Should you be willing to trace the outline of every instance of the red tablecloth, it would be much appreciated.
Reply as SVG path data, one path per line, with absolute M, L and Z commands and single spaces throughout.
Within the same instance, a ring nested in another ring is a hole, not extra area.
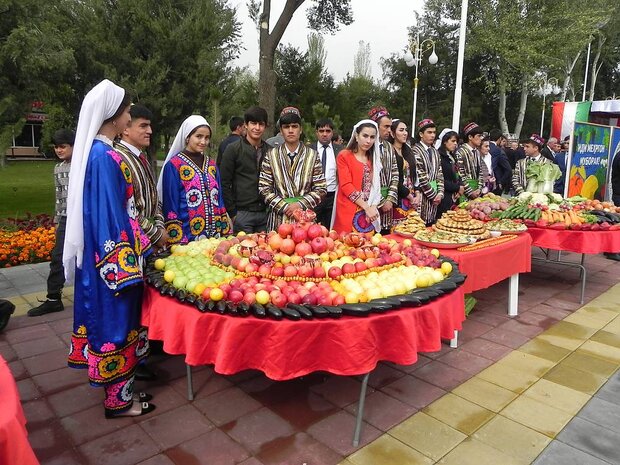
M 316 371 L 325 371 L 340 375 L 355 375 L 371 372 L 379 361 L 389 361 L 404 365 L 415 363 L 418 352 L 440 351 L 441 338 L 450 339 L 454 337 L 454 330 L 460 330 L 464 316 L 464 297 L 462 286 L 453 292 L 423 306 L 392 311 L 367 317 L 343 317 L 339 319 L 318 319 L 307 321 L 276 321 L 251 317 L 241 318 L 201 312 L 172 298 L 160 296 L 156 290 L 147 285 L 143 304 L 142 323 L 149 327 L 149 338 L 164 341 L 164 351 L 173 354 L 186 354 L 185 362 L 192 366 L 212 364 L 219 374 L 232 374 L 247 369 L 258 369 L 274 380 L 292 379 Z
M 455 260 L 458 264 L 461 272 L 468 276 L 462 287 L 465 294 L 489 287 L 517 273 L 531 272 L 531 237 L 527 234 L 520 234 L 516 239 L 498 245 L 469 252 L 460 252 L 455 249 L 440 249 L 440 253 Z M 393 235 L 389 237 L 402 241 L 404 237 Z
M 6 361 L 0 355 L 0 464 L 38 465 L 39 463 L 28 441 L 27 435 L 28 435 L 25 425 L 26 421 L 20 401 L 17 387 Z
M 538 228 L 534 227 L 527 230 L 532 238 L 534 246 L 550 249 L 580 253 L 595 254 L 607 252 L 615 253 L 620 251 L 620 231 L 590 231 L 568 230 L 557 230 L 546 228 Z

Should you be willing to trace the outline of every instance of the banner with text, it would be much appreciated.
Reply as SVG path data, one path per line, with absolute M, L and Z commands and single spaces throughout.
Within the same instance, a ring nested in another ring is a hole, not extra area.
M 614 127 L 612 131 L 611 143 L 609 159 L 609 163 L 607 177 L 607 191 L 608 199 L 611 199 L 611 175 L 612 163 L 615 156 L 620 156 L 620 127 Z
M 573 148 L 569 166 L 568 197 L 578 195 L 590 199 L 604 200 L 608 197 L 607 186 L 610 147 L 612 127 L 576 122 L 574 126 L 573 137 Z

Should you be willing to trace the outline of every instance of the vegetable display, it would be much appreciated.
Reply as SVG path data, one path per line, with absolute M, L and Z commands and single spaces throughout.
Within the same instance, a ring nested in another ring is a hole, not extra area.
M 553 193 L 554 182 L 561 177 L 561 169 L 554 163 L 529 163 L 526 170 L 526 176 L 528 180 L 526 191 L 540 193 Z

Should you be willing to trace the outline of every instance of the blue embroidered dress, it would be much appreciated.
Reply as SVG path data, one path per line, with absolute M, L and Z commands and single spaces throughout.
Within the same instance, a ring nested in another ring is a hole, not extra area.
M 112 410 L 126 408 L 131 401 L 133 375 L 138 362 L 148 354 L 148 342 L 146 329 L 140 325 L 141 300 L 143 287 L 142 270 L 142 258 L 150 253 L 151 244 L 139 225 L 136 214 L 131 173 L 121 154 L 100 140 L 95 140 L 91 149 L 85 175 L 83 201 L 84 248 L 82 269 L 76 268 L 74 300 L 74 326 L 69 357 L 69 366 L 76 368 L 88 368 L 90 383 L 95 386 L 104 386 L 115 391 L 116 399 L 106 398 L 106 408 Z
M 202 237 L 216 237 L 229 234 L 231 230 L 229 218 L 225 209 L 219 176 L 215 160 L 205 156 L 202 166 L 198 166 L 185 153 L 181 152 L 169 160 L 164 167 L 162 175 L 163 196 L 163 205 L 162 210 L 170 243 L 186 243 Z

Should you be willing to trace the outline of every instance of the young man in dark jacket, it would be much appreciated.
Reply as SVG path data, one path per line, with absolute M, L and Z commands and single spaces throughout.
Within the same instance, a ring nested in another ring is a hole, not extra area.
M 246 135 L 238 140 L 231 143 L 227 146 L 222 156 L 218 161 L 222 189 L 226 209 L 233 222 L 233 228 L 235 232 L 243 231 L 248 233 L 265 231 L 267 218 L 266 206 L 258 190 L 258 182 L 261 163 L 266 152 L 271 148 L 262 138 L 267 124 L 268 116 L 266 110 L 260 107 L 251 107 L 245 112 L 244 117 Z

